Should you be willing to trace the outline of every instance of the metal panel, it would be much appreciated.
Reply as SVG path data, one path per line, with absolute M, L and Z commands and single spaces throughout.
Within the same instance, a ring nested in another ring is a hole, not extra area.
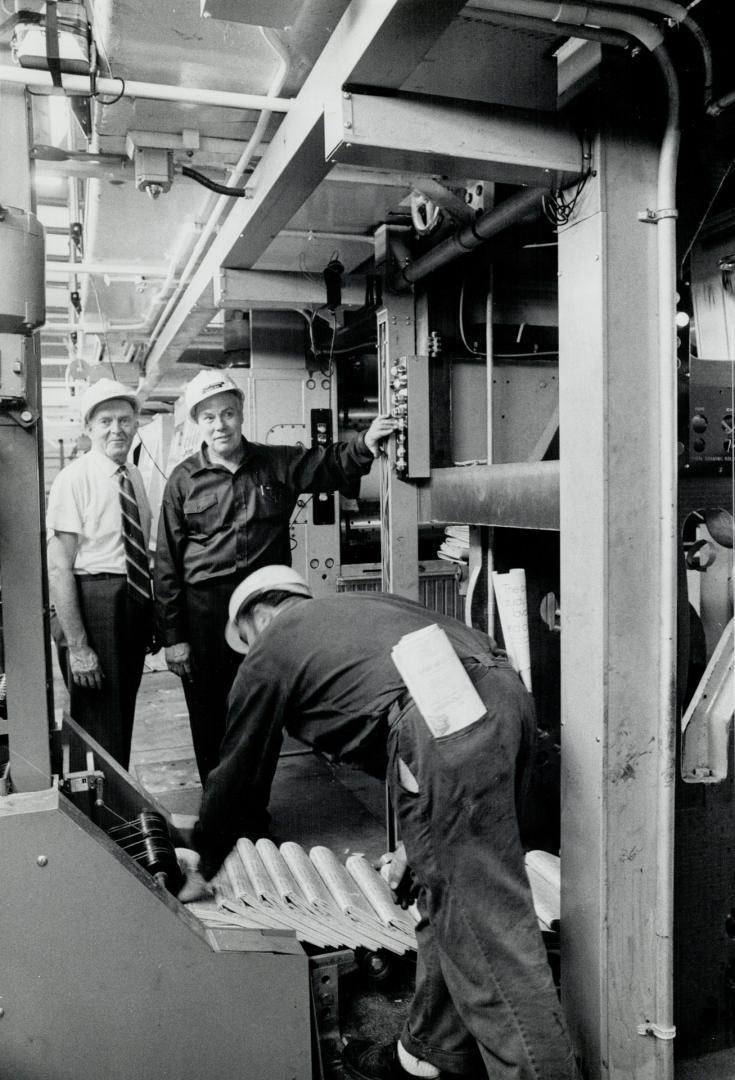
M 493 370 L 493 462 L 516 462 L 532 460 L 532 454 L 548 422 L 554 417 L 558 404 L 558 365 L 531 362 L 505 363 L 496 360 Z
M 458 566 L 456 570 L 448 568 L 447 563 L 441 560 L 422 562 L 419 566 L 419 603 L 430 610 L 462 620 L 464 616 L 464 599 L 459 590 L 460 574 Z M 381 567 L 377 564 L 353 564 L 343 565 L 337 583 L 337 592 L 374 592 L 381 591 Z
M 3 996 L 3 1074 L 16 1080 L 77 1080 L 91 1060 L 96 1073 L 111 1080 L 194 1080 L 213 1075 L 219 1080 L 311 1078 L 308 961 L 294 937 L 239 931 L 220 936 L 204 930 L 194 917 L 56 791 L 0 798 L 3 834 Z
M 471 107 L 465 102 L 439 102 L 339 92 L 329 95 L 325 109 L 325 145 L 327 158 L 334 163 L 407 171 L 414 170 L 448 177 L 493 180 L 511 184 L 564 186 L 579 174 L 582 165 L 579 139 L 572 129 L 552 116 L 503 107 Z
M 254 308 L 261 310 L 280 309 L 292 311 L 302 307 L 317 307 L 323 304 L 326 298 L 325 287 L 321 282 L 313 282 L 302 273 L 282 273 L 251 270 L 229 270 L 220 270 L 214 281 L 214 300 L 218 307 L 239 310 Z M 342 306 L 360 308 L 364 303 L 365 289 L 347 281 L 342 288 Z

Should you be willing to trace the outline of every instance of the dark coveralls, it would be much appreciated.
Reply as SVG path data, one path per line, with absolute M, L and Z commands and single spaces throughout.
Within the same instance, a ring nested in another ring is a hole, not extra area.
M 565 1026 L 538 928 L 519 835 L 517 806 L 531 754 L 535 727 L 532 702 L 515 672 L 487 636 L 402 598 L 380 594 L 342 594 L 330 598 L 302 601 L 276 614 L 243 661 L 230 694 L 227 729 L 219 763 L 206 782 L 195 838 L 204 878 L 212 878 L 240 834 L 254 838 L 267 832 L 267 807 L 284 728 L 313 747 L 357 764 L 373 764 L 379 751 L 389 748 L 391 788 L 409 863 L 420 882 L 416 991 L 401 1041 L 409 1051 L 449 1072 L 471 1072 L 478 1047 L 492 1080 L 574 1080 L 576 1072 Z M 434 739 L 401 681 L 389 652 L 400 637 L 435 622 L 444 628 L 487 708 L 487 715 L 455 734 Z M 405 790 L 399 778 L 399 757 L 418 780 L 418 793 Z
M 361 436 L 352 441 L 315 449 L 246 443 L 246 456 L 234 474 L 223 465 L 210 463 L 206 445 L 175 467 L 164 489 L 158 532 L 154 578 L 159 640 L 165 647 L 187 641 L 191 648 L 192 679 L 183 681 L 198 768 L 202 781 L 217 761 L 225 726 L 227 699 L 241 657 L 227 647 L 223 636 L 230 594 L 244 577 L 266 564 L 291 564 L 289 522 L 300 494 L 351 490 L 372 465 L 373 457 Z

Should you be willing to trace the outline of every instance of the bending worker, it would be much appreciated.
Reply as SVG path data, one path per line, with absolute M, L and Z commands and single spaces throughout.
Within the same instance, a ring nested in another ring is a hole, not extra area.
M 68 679 L 71 716 L 124 767 L 128 767 L 137 691 L 140 684 L 146 651 L 152 636 L 152 601 L 148 551 L 151 515 L 140 472 L 126 462 L 138 424 L 138 402 L 135 392 L 119 382 L 101 378 L 87 389 L 80 400 L 84 429 L 91 442 L 91 449 L 59 472 L 51 486 L 47 513 L 50 596 L 62 634 L 55 629 L 60 664 Z
M 154 578 L 159 633 L 169 669 L 182 678 L 198 768 L 202 781 L 217 761 L 225 723 L 227 697 L 237 669 L 237 660 L 222 638 L 231 591 L 249 572 L 269 563 L 291 563 L 289 521 L 301 492 L 331 492 L 348 487 L 369 470 L 382 442 L 396 428 L 393 420 L 379 416 L 358 439 L 321 448 L 254 444 L 243 438 L 243 393 L 223 371 L 212 369 L 199 372 L 186 388 L 185 401 L 190 416 L 198 426 L 202 441 L 201 449 L 176 466 L 165 487 L 160 516 Z
M 200 855 L 200 871 L 190 873 L 179 897 L 186 902 L 200 897 L 241 834 L 255 839 L 267 833 L 269 795 L 284 730 L 319 750 L 368 768 L 387 755 L 390 788 L 407 859 L 420 885 L 416 989 L 399 1043 L 381 1047 L 352 1042 L 343 1055 L 348 1074 L 361 1080 L 397 1080 L 415 1075 L 435 1077 L 442 1073 L 475 1075 L 478 1049 L 492 1080 L 573 1080 L 577 1074 L 536 918 L 519 836 L 518 807 L 535 734 L 533 703 L 515 671 L 487 636 L 402 598 L 385 594 L 342 594 L 313 600 L 306 582 L 290 567 L 272 566 L 253 573 L 235 589 L 229 606 L 228 641 L 246 654 L 230 694 L 227 730 L 219 762 L 205 786 L 193 843 Z M 453 734 L 435 738 L 405 688 L 391 658 L 391 648 L 404 636 L 434 623 L 443 628 L 486 709 L 484 716 Z

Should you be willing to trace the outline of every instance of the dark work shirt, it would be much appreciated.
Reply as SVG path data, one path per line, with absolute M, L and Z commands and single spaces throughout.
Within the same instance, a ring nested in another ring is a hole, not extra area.
M 165 646 L 189 640 L 184 589 L 230 579 L 234 584 L 263 565 L 291 563 L 289 521 L 301 493 L 332 492 L 349 488 L 372 467 L 373 457 L 361 435 L 353 441 L 337 443 L 326 448 L 308 449 L 292 446 L 274 446 L 245 442 L 246 455 L 235 472 L 209 460 L 206 445 L 175 467 L 165 487 L 160 515 L 154 576 L 159 632 Z
M 461 659 L 490 653 L 502 656 L 488 636 L 405 599 L 382 593 L 367 593 L 300 601 L 276 614 L 243 661 L 230 692 L 226 733 L 221 747 L 220 762 L 207 778 L 195 838 L 204 877 L 212 877 L 240 835 L 260 836 L 266 830 L 268 802 L 284 729 L 318 750 L 361 766 L 374 763 L 378 746 L 385 752 L 388 709 L 406 690 L 391 657 L 391 649 L 403 635 L 435 623 L 443 627 Z

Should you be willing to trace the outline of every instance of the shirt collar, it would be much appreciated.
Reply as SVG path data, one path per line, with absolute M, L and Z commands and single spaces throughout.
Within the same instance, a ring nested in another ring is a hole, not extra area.
M 199 451 L 195 454 L 196 462 L 192 475 L 205 471 L 225 469 L 227 467 L 218 463 L 214 463 L 210 460 L 207 443 L 202 441 Z M 245 448 L 245 454 L 242 460 L 238 466 L 238 470 L 249 461 L 251 454 L 250 442 L 243 436 L 242 440 Z
M 111 477 L 117 473 L 121 465 L 114 461 L 104 454 L 92 447 L 89 451 L 96 468 L 106 476 Z M 123 464 L 127 467 L 129 467 L 127 460 Z

